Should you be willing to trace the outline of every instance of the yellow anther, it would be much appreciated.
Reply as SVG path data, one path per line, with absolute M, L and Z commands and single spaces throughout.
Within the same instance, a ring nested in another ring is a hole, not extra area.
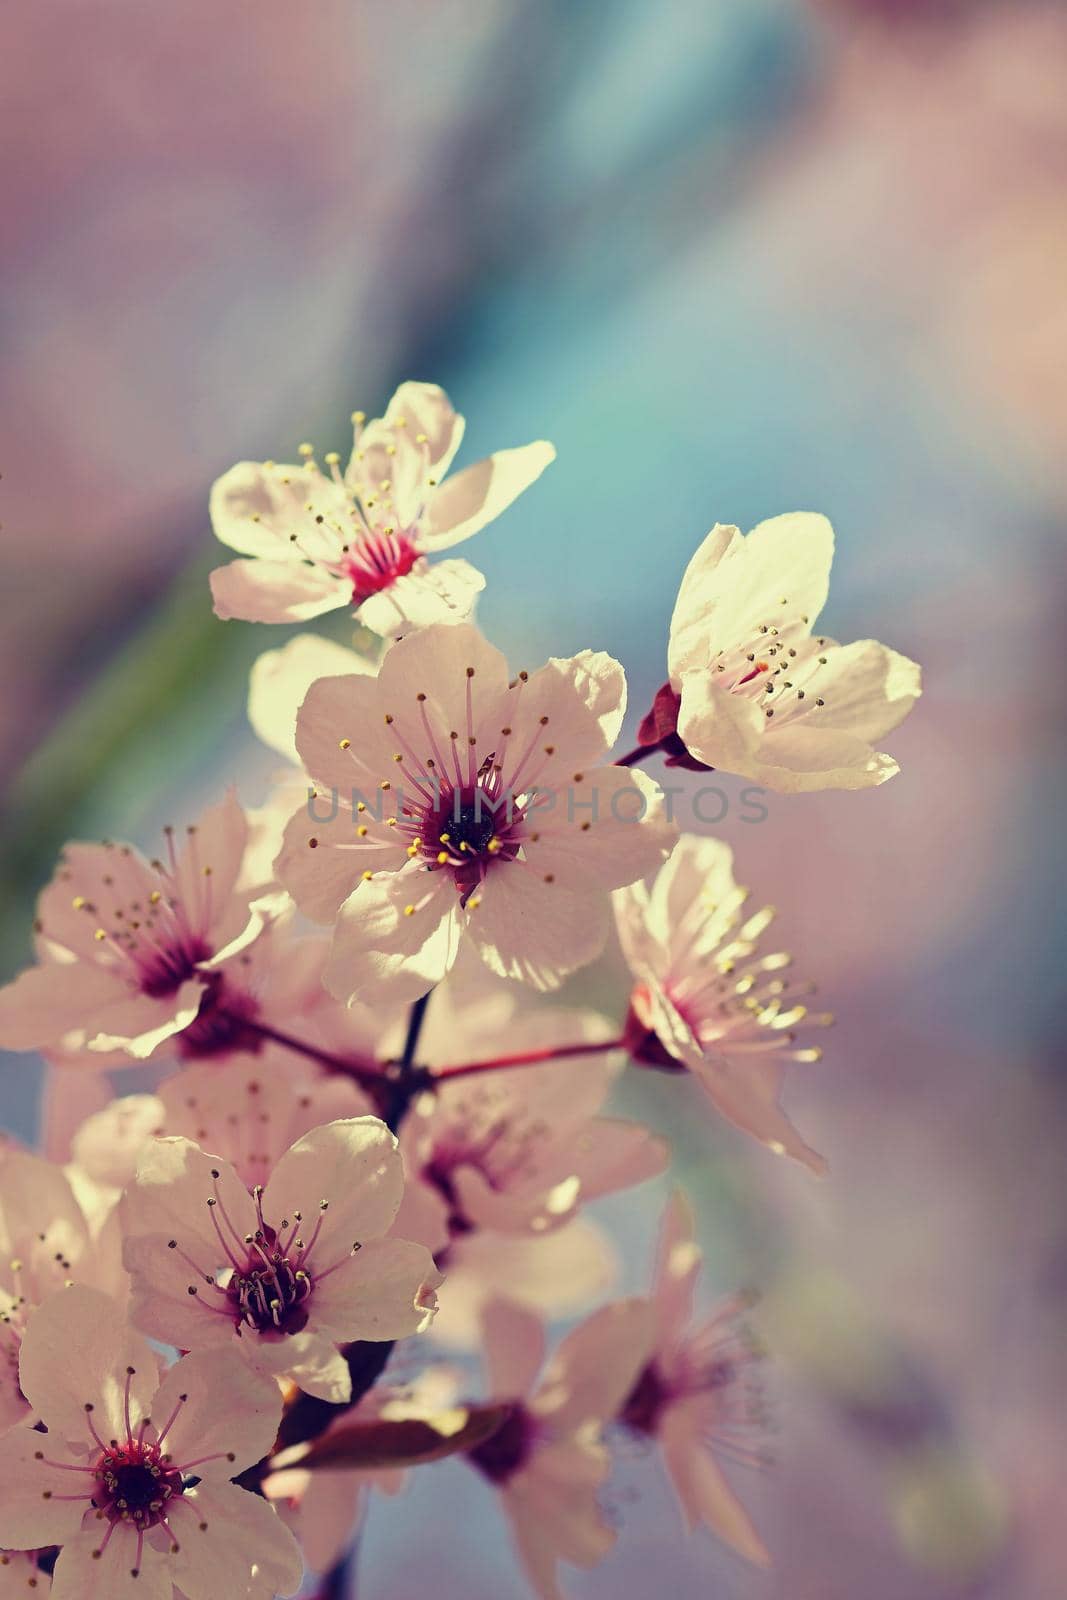
M 371 881 L 373 877 L 373 873 L 369 870 L 365 870 L 361 875 L 363 881 Z
M 357 827 L 357 835 L 360 837 L 366 837 L 369 831 L 368 826 L 364 824 L 362 824 Z
M 300 455 L 306 458 L 314 455 L 314 447 L 311 443 L 305 442 L 298 445 L 298 451 Z
M 361 425 L 366 421 L 366 413 L 358 409 L 351 414 L 351 419 L 354 424 Z
M 327 452 L 324 458 L 326 465 L 334 465 L 339 464 L 340 458 L 339 454 L 335 451 Z
M 73 897 L 72 904 L 73 909 L 77 910 L 81 910 L 85 908 L 87 902 L 83 896 L 80 895 Z
M 403 914 L 408 917 L 413 916 L 415 913 L 416 907 L 412 904 L 408 904 L 403 909 Z
M 442 849 L 438 854 L 436 859 L 439 865 L 447 864 L 450 858 L 448 852 Z
M 351 742 L 349 739 L 345 738 L 339 741 L 339 748 L 342 750 L 346 750 L 350 748 Z

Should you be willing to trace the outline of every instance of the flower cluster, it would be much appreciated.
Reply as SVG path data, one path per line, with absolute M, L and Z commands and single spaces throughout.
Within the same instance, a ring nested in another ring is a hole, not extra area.
M 833 533 L 818 515 L 780 516 L 747 534 L 717 525 L 685 571 L 667 646 L 669 673 L 627 754 L 614 753 L 627 709 L 624 667 L 599 649 L 516 668 L 482 635 L 471 614 L 484 579 L 463 560 L 430 560 L 493 521 L 554 459 L 544 442 L 502 452 L 446 478 L 464 428 L 439 387 L 407 382 L 372 423 L 359 414 L 348 467 L 303 445 L 297 466 L 239 464 L 213 488 L 214 531 L 242 557 L 211 575 L 219 617 L 292 623 L 347 605 L 380 642 L 363 654 L 330 638 L 301 634 L 258 658 L 248 694 L 251 726 L 284 763 L 266 803 L 250 811 L 231 792 L 151 853 L 122 842 L 70 843 L 39 899 L 33 964 L 0 992 L 0 1047 L 41 1051 L 57 1079 L 97 1085 L 96 1107 L 61 1148 L 0 1150 L 0 1593 L 152 1600 L 293 1596 L 310 1570 L 341 1595 L 356 1526 L 376 1493 L 400 1494 L 418 1466 L 450 1453 L 466 1461 L 501 1508 L 534 1594 L 558 1600 L 561 1564 L 591 1566 L 616 1542 L 600 1495 L 625 1436 L 656 1447 L 689 1530 L 704 1526 L 748 1562 L 771 1560 L 724 1469 L 761 1459 L 757 1353 L 738 1294 L 711 1312 L 693 1310 L 701 1256 L 685 1196 L 671 1192 L 648 1293 L 613 1301 L 614 1254 L 587 1206 L 668 1172 L 668 1141 L 610 1105 L 623 1073 L 650 1069 L 668 1098 L 692 1079 L 725 1121 L 771 1151 L 825 1171 L 781 1105 L 790 1065 L 818 1060 L 812 1030 L 829 1022 L 789 974 L 790 957 L 760 943 L 774 913 L 748 910 L 723 841 L 679 834 L 642 762 L 727 771 L 783 791 L 871 787 L 898 770 L 875 746 L 918 696 L 918 668 L 875 642 L 842 646 L 812 632 L 827 591 Z M 541 999 L 610 947 L 630 972 L 612 1014 Z M 546 1323 L 586 1313 L 547 1355 Z

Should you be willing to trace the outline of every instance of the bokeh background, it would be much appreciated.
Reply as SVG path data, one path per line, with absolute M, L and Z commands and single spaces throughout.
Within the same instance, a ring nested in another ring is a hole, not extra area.
M 285 635 L 211 617 L 205 574 L 218 559 L 204 509 L 211 480 L 238 458 L 288 457 L 303 438 L 341 449 L 352 407 L 376 413 L 403 377 L 440 380 L 470 420 L 464 460 L 544 434 L 558 445 L 557 465 L 470 553 L 490 578 L 482 625 L 518 659 L 603 646 L 626 662 L 635 719 L 662 678 L 666 623 L 681 569 L 710 524 L 819 508 L 839 530 L 829 632 L 881 638 L 925 663 L 927 696 L 891 744 L 904 773 L 872 794 L 768 798 L 766 821 L 722 820 L 743 880 L 780 907 L 781 936 L 839 1016 L 823 1062 L 794 1073 L 789 1108 L 833 1169 L 821 1185 L 703 1118 L 683 1089 L 635 1077 L 624 1104 L 667 1128 L 700 1212 L 710 1291 L 757 1284 L 773 1363 L 774 1467 L 740 1481 L 778 1565 L 752 1574 L 706 1537 L 686 1542 L 653 1464 L 624 1459 L 609 1494 L 622 1534 L 616 1556 L 570 1588 L 591 1600 L 643 1600 L 662 1591 L 727 1600 L 1059 1600 L 1067 1591 L 1062 1495 L 1067 1263 L 1060 891 L 1067 330 L 1067 13 L 1057 4 L 936 0 L 389 0 L 185 0 L 181 6 L 26 0 L 8 15 L 0 77 L 5 190 L 0 768 L 4 814 L 0 954 L 5 976 L 25 961 L 33 897 L 68 835 L 124 835 L 144 842 L 236 777 L 250 802 L 261 798 L 270 766 L 247 735 L 242 704 L 250 659 Z M 360 1596 L 514 1600 L 524 1593 L 486 1485 L 453 1462 L 424 1470 L 406 1500 L 377 1504 L 361 1545 Z M 602 1208 L 628 1288 L 643 1284 L 662 1187 Z M 39 1068 L 9 1055 L 1 1065 L 2 1123 L 27 1138 L 39 1119 Z M 590 982 L 621 994 L 611 963 Z

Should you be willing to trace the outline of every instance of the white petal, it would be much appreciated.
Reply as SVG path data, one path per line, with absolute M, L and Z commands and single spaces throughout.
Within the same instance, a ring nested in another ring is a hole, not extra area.
M 498 516 L 535 481 L 555 458 L 555 448 L 546 441 L 537 441 L 526 446 L 500 451 L 454 475 L 434 490 L 420 535 L 420 541 L 426 550 L 438 550 L 450 547 L 479 531 Z
M 359 621 L 379 634 L 388 635 L 437 624 L 455 624 L 469 621 L 480 593 L 485 587 L 485 577 L 465 560 L 446 560 L 433 565 L 419 560 L 411 572 L 399 578 L 386 589 L 364 601 L 358 609 Z
M 373 675 L 373 667 L 366 657 L 333 640 L 313 634 L 299 634 L 279 649 L 265 651 L 256 660 L 250 672 L 248 714 L 252 728 L 262 742 L 294 762 L 299 760 L 296 747 L 296 720 L 299 709 L 313 682 L 322 677 Z
M 298 561 L 241 559 L 212 571 L 210 579 L 215 615 L 224 620 L 236 619 L 250 622 L 271 623 L 303 622 L 350 603 L 352 598 L 352 585 L 327 571 Z

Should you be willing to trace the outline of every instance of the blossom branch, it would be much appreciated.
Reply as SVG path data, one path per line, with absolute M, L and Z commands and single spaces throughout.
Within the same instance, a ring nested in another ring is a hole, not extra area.
M 594 1042 L 579 1042 L 569 1045 L 550 1047 L 490 1058 L 484 1060 L 442 1067 L 431 1074 L 431 1083 L 456 1079 L 490 1071 L 526 1066 L 571 1057 L 598 1055 L 625 1046 L 626 1040 L 622 1037 L 606 1041 Z
M 380 1095 L 385 1087 L 382 1073 L 373 1067 L 359 1064 L 260 1022 L 242 1019 L 241 1025 L 243 1029 L 261 1039 L 273 1042 L 315 1061 L 332 1072 L 346 1076 L 373 1095 Z

